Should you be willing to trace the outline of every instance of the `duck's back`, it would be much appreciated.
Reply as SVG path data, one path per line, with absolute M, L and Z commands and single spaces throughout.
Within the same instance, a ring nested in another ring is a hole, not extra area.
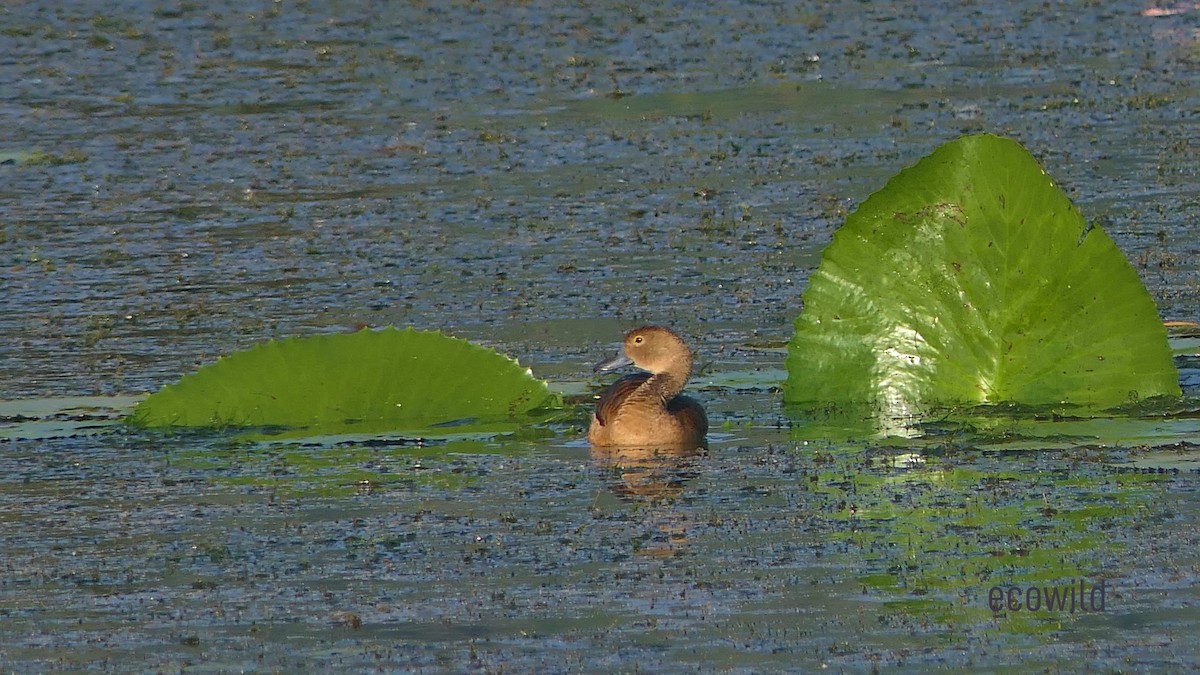
M 648 373 L 636 373 L 623 377 L 610 386 L 598 401 L 589 431 L 589 441 L 594 445 L 641 445 L 658 446 L 703 445 L 708 428 L 707 416 L 699 403 L 687 396 L 676 396 L 665 405 L 653 398 L 638 398 L 633 395 L 652 375 Z

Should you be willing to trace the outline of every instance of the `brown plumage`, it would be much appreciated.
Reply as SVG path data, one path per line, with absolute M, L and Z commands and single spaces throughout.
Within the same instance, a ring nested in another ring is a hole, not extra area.
M 628 332 L 624 339 L 622 353 L 596 366 L 596 372 L 605 372 L 631 364 L 647 372 L 628 375 L 616 381 L 599 399 L 588 434 L 589 441 L 596 446 L 631 446 L 654 447 L 703 446 L 708 426 L 704 410 L 694 399 L 679 395 L 691 374 L 692 360 L 690 350 L 680 337 L 668 329 L 657 326 L 644 326 Z

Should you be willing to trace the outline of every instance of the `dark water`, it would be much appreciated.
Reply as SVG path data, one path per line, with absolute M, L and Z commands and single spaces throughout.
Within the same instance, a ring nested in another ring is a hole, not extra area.
M 844 214 L 898 170 L 956 135 L 986 130 L 1018 138 L 1131 259 L 1168 320 L 1200 316 L 1200 10 L 1150 17 L 1147 5 L 892 3 L 638 7 L 603 3 L 16 3 L 0 6 L 0 397 L 7 438 L 0 445 L 0 663 L 7 670 L 263 670 L 331 669 L 527 670 L 1002 669 L 1014 661 L 1055 670 L 1197 667 L 1197 429 L 1187 418 L 942 430 L 929 441 L 858 443 L 789 428 L 772 390 L 808 274 Z M 423 448 L 246 443 L 230 438 L 76 433 L 134 394 L 158 388 L 209 360 L 267 338 L 394 324 L 442 329 L 516 356 L 562 388 L 581 392 L 591 363 L 613 348 L 621 329 L 641 320 L 669 324 L 690 338 L 705 369 L 698 387 L 717 431 L 708 457 L 613 467 L 593 461 L 576 434 L 586 412 L 539 436 Z M 989 588 L 1073 583 L 1112 585 L 1104 611 L 990 611 Z

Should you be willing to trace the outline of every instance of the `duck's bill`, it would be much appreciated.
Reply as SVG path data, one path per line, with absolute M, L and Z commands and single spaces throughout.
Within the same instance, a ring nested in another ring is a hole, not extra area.
M 632 359 L 621 352 L 612 357 L 595 365 L 593 371 L 595 373 L 605 373 L 633 364 Z

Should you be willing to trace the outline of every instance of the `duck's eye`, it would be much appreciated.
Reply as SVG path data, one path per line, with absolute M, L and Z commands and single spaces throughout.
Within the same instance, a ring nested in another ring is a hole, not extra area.
M 634 338 L 634 343 L 637 344 L 642 344 L 644 341 L 644 337 L 639 335 Z

